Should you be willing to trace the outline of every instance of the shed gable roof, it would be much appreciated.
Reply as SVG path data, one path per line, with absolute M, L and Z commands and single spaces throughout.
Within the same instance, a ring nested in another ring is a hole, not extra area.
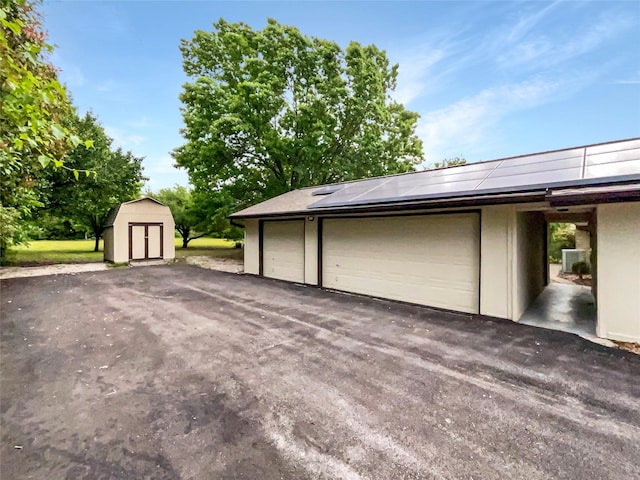
M 114 222 L 118 215 L 122 206 L 136 203 L 146 201 L 150 201 L 155 203 L 161 206 L 166 207 L 166 205 L 151 197 L 142 197 L 142 198 L 120 203 L 120 204 L 113 208 L 111 210 L 109 214 L 105 223 L 105 228 L 108 227 L 113 226 Z
M 311 187 L 286 193 L 233 214 L 237 218 L 281 214 L 321 212 L 347 208 L 370 208 L 424 202 L 480 198 L 498 195 L 521 195 L 526 192 L 545 191 L 549 189 L 587 187 L 640 182 L 640 138 L 585 146 L 444 168 L 347 182 L 325 186 Z

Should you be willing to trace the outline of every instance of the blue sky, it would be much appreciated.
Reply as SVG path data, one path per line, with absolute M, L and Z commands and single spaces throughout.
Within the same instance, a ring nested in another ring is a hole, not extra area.
M 244 2 L 132 1 L 128 2 L 60 1 L 45 0 L 42 11 L 50 42 L 58 46 L 52 58 L 81 113 L 92 109 L 116 144 L 144 158 L 145 171 L 151 190 L 189 182 L 185 171 L 174 168 L 170 152 L 182 143 L 179 94 L 186 79 L 178 46 L 181 38 L 191 38 L 195 29 L 211 30 L 212 22 L 222 17 L 229 22 L 243 21 L 258 30 L 264 27 L 268 17 L 299 28 L 304 34 L 334 40 L 344 47 L 352 40 L 384 48 L 392 62 L 400 63 L 399 85 L 393 96 L 421 115 L 417 131 L 424 142 L 425 164 L 460 155 L 471 162 L 640 136 L 640 1 L 566 2 L 416 2 Z

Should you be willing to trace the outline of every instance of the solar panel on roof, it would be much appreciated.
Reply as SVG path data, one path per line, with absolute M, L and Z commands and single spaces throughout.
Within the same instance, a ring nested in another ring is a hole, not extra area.
M 640 181 L 640 138 L 615 143 L 577 148 L 441 169 L 366 180 L 343 185 L 341 189 L 310 205 L 309 208 L 322 208 L 397 202 L 436 198 L 448 198 L 496 193 L 524 192 L 549 187 L 590 185 L 607 181 Z

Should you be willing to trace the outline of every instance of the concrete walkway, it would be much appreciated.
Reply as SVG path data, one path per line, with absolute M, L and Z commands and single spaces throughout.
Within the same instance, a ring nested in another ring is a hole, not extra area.
M 551 282 L 555 283 L 568 284 L 575 285 L 571 280 L 564 279 L 559 276 L 562 272 L 562 264 L 549 264 L 549 274 Z
M 61 264 L 48 265 L 32 267 L 0 267 L 0 279 L 34 277 L 63 274 L 74 274 L 86 272 L 102 271 L 111 268 L 120 268 L 104 262 L 98 263 Z M 151 260 L 147 261 L 138 261 L 132 262 L 127 266 L 132 267 L 136 267 L 160 265 L 164 265 L 168 261 L 160 260 Z
M 109 263 L 99 263 L 60 264 L 30 267 L 0 267 L 0 279 L 34 277 L 63 274 L 75 274 L 85 272 L 101 271 L 110 268 Z M 205 256 L 194 256 L 192 257 L 186 257 L 186 263 L 195 265 L 199 267 L 209 269 L 234 273 L 243 273 L 243 261 L 229 258 L 213 258 Z M 170 263 L 171 261 L 162 260 L 133 261 L 127 266 L 132 267 L 138 267 L 164 265 Z
M 0 279 L 31 277 L 35 277 L 62 274 L 73 274 L 87 272 L 106 270 L 108 267 L 106 263 L 82 263 L 80 264 L 60 264 L 32 267 L 0 267 Z
M 596 327 L 597 319 L 595 303 L 591 292 L 591 288 L 586 286 L 550 283 L 526 310 L 518 323 L 572 333 L 594 342 L 607 346 L 615 346 L 611 341 L 596 337 Z

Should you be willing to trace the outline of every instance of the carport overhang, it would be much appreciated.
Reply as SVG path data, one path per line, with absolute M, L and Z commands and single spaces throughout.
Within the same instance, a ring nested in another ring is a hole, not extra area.
M 546 200 L 553 206 L 566 206 L 589 203 L 609 203 L 635 201 L 640 201 L 640 184 L 637 180 L 635 183 L 622 184 L 604 185 L 580 188 L 571 188 L 552 190 L 546 195 Z

